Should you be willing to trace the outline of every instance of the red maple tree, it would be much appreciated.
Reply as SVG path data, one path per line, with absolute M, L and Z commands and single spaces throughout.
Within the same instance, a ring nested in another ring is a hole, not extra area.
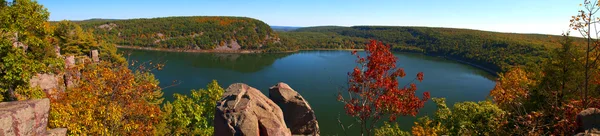
M 365 51 L 368 57 L 364 58 L 357 54 L 357 50 L 351 53 L 357 57 L 357 62 L 360 66 L 355 67 L 352 73 L 348 73 L 349 78 L 348 85 L 348 94 L 345 99 L 341 92 L 338 95 L 338 100 L 345 103 L 344 109 L 349 116 L 356 117 L 359 121 L 362 134 L 371 135 L 376 123 L 386 117 L 389 121 L 395 121 L 398 116 L 416 116 L 419 110 L 430 97 L 429 92 L 424 92 L 421 99 L 414 94 L 417 88 L 413 82 L 417 79 L 420 83 L 423 79 L 423 72 L 419 72 L 413 80 L 407 84 L 401 87 L 399 86 L 398 77 L 404 78 L 406 75 L 403 68 L 396 68 L 396 58 L 392 53 L 389 46 L 371 39 L 370 44 L 366 44 Z

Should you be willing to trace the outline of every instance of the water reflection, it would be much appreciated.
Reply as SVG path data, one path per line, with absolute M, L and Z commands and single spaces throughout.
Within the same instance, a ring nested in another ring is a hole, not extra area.
M 163 60 L 167 61 L 168 65 L 180 65 L 182 64 L 197 68 L 225 69 L 243 73 L 251 73 L 259 71 L 273 64 L 276 60 L 290 55 L 292 53 L 281 53 L 259 54 L 240 54 L 206 53 L 196 53 L 174 52 L 146 51 L 126 49 L 119 49 L 125 54 L 129 53 L 133 56 L 140 57 L 144 57 L 143 60 L 149 59 L 157 61 Z

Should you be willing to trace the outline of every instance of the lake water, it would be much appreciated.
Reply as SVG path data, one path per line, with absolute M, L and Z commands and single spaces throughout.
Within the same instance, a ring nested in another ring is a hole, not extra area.
M 161 81 L 160 87 L 170 86 L 175 80 L 179 85 L 164 89 L 164 97 L 168 100 L 172 100 L 173 93 L 188 94 L 191 89 L 204 88 L 211 80 L 216 79 L 223 88 L 227 88 L 230 84 L 239 82 L 247 84 L 262 91 L 268 97 L 268 88 L 279 82 L 285 82 L 302 95 L 309 103 L 316 113 L 322 135 L 344 135 L 336 118 L 341 117 L 342 122 L 347 126 L 354 122 L 346 116 L 342 104 L 336 100 L 336 95 L 340 88 L 346 85 L 347 75 L 356 65 L 355 61 L 356 57 L 351 55 L 350 51 L 303 51 L 296 53 L 272 54 L 227 54 L 166 52 L 119 49 L 129 55 L 129 60 L 148 61 L 166 61 L 166 65 L 163 70 L 154 72 L 155 76 Z M 419 96 L 424 91 L 429 91 L 432 97 L 446 97 L 449 106 L 456 102 L 465 101 L 484 101 L 495 84 L 493 76 L 485 71 L 463 64 L 441 58 L 407 53 L 394 53 L 398 58 L 398 66 L 403 67 L 408 75 L 399 82 L 403 85 L 416 76 L 417 72 L 424 72 L 424 81 L 417 84 Z M 398 119 L 398 122 L 405 131 L 409 131 L 417 117 L 403 117 Z M 436 108 L 432 101 L 428 101 L 425 107 L 421 111 L 418 116 L 432 115 Z M 356 134 L 356 129 L 351 128 L 350 134 Z

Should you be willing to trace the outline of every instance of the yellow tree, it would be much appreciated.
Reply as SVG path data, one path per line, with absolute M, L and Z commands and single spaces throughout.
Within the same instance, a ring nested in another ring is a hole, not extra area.
M 523 103 L 529 96 L 529 88 L 536 86 L 536 81 L 530 78 L 527 74 L 522 68 L 516 67 L 503 74 L 499 75 L 499 77 L 495 87 L 491 90 L 490 95 L 493 99 L 501 108 L 522 113 L 527 112 L 523 108 Z
M 98 64 L 93 64 L 79 65 L 74 68 L 68 70 L 74 74 L 79 73 L 82 75 L 74 80 L 77 84 L 75 87 L 68 89 L 57 96 L 51 98 L 51 110 L 49 118 L 49 126 L 53 128 L 60 127 L 64 127 L 68 128 L 68 133 L 75 135 L 153 135 L 157 132 L 155 125 L 161 123 L 161 111 L 159 106 L 162 102 L 162 93 L 157 80 L 149 73 L 143 71 L 137 72 L 133 72 L 125 65 L 110 63 L 105 61 Z

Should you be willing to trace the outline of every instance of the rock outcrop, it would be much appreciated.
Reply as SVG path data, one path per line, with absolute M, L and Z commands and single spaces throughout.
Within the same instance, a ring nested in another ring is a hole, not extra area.
M 217 46 L 217 47 L 213 49 L 215 50 L 224 51 L 236 51 L 241 49 L 241 47 L 238 42 L 234 40 L 230 40 L 227 44 L 226 42 L 225 45 L 221 46 Z
M 106 24 L 102 24 L 104 25 L 97 26 L 97 28 L 102 29 L 108 30 L 109 31 L 117 27 L 117 25 L 113 23 L 108 23 Z
M 65 67 L 67 68 L 71 68 L 75 66 L 75 57 L 71 55 L 72 56 L 66 56 L 65 59 Z
M 39 87 L 47 94 L 52 96 L 58 92 L 56 91 L 60 91 L 64 90 L 64 86 L 59 83 L 60 79 L 61 79 L 59 75 L 54 74 L 50 73 L 44 74 L 39 74 L 39 73 L 35 75 L 30 80 L 30 87 Z
M 49 99 L 45 99 L 29 100 L 24 101 L 6 102 L 0 103 L 0 136 L 8 136 L 15 135 L 19 136 L 38 135 L 66 135 L 66 129 L 54 129 L 47 131 L 48 116 L 50 107 Z
M 28 46 L 21 42 L 13 42 L 13 47 L 16 48 L 21 48 L 25 51 L 27 51 L 28 47 Z
M 297 135 L 319 135 L 320 133 L 319 129 L 318 122 L 314 113 L 308 102 L 297 92 L 291 88 L 288 84 L 282 82 L 277 84 L 269 89 L 269 98 L 279 105 L 283 111 L 284 115 L 284 119 L 286 124 L 290 129 L 292 134 Z
M 600 135 L 600 109 L 594 108 L 588 108 L 588 109 L 581 111 L 577 116 L 577 121 L 576 119 L 579 129 L 578 127 L 577 132 L 580 133 L 576 135 Z
M 258 90 L 242 83 L 237 83 L 229 86 L 224 93 L 221 99 L 217 102 L 214 123 L 215 135 L 219 136 L 228 135 L 258 135 L 281 136 L 290 136 L 291 134 L 284 121 L 282 110 L 277 105 Z
M 92 61 L 96 63 L 100 61 L 99 57 L 99 53 L 98 50 L 92 50 L 90 54 L 90 56 L 92 59 Z

